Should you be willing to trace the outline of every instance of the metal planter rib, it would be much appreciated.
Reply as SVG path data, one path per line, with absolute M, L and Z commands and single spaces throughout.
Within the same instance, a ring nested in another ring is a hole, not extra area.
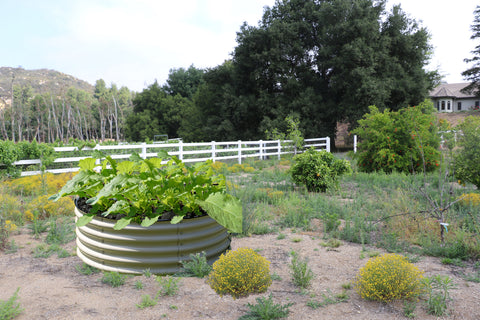
M 121 230 L 113 230 L 115 220 L 96 217 L 85 226 L 76 228 L 77 255 L 87 264 L 105 271 L 116 271 L 121 273 L 140 274 L 146 269 L 155 274 L 171 274 L 181 271 L 181 261 L 191 260 L 190 254 L 205 252 L 208 262 L 212 263 L 230 247 L 230 237 L 226 229 L 208 216 L 186 219 L 177 224 L 172 224 L 168 221 L 160 221 L 149 227 L 143 227 L 137 224 L 131 224 Z M 75 206 L 76 220 L 84 214 Z

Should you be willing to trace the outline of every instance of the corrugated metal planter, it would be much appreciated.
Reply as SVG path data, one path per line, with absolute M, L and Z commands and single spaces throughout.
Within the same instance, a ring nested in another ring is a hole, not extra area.
M 172 224 L 168 221 L 160 221 L 149 227 L 143 227 L 137 224 L 131 224 L 121 230 L 113 230 L 115 220 L 96 217 L 85 226 L 76 228 L 77 255 L 87 264 L 105 271 L 116 271 L 122 273 L 140 274 L 148 268 L 153 274 L 171 274 L 181 271 L 180 261 L 191 260 L 189 255 L 204 251 L 209 263 L 213 263 L 218 257 L 230 247 L 230 238 L 226 229 L 208 216 L 198 218 L 186 219 L 177 224 Z M 79 209 L 75 208 L 76 220 L 84 214 Z

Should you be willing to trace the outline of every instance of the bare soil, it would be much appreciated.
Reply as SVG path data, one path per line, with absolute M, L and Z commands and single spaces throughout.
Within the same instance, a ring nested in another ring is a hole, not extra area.
M 248 311 L 247 303 L 255 304 L 258 297 L 271 295 L 276 303 L 284 304 L 292 302 L 288 319 L 404 319 L 402 302 L 386 304 L 362 300 L 353 289 L 348 290 L 348 301 L 314 309 L 306 305 L 309 300 L 320 302 L 327 296 L 343 292 L 342 285 L 352 281 L 359 269 L 368 259 L 368 251 L 362 253 L 362 246 L 343 242 L 340 247 L 333 249 L 322 246 L 322 229 L 319 225 L 318 230 L 310 232 L 293 232 L 289 230 L 282 231 L 287 237 L 277 240 L 278 234 L 273 234 L 232 239 L 232 249 L 247 247 L 255 249 L 271 262 L 271 272 L 280 276 L 282 280 L 275 280 L 266 293 L 233 300 L 230 296 L 219 297 L 209 286 L 204 279 L 192 278 L 181 278 L 178 294 L 170 297 L 161 297 L 156 306 L 140 309 L 135 305 L 140 303 L 142 295 L 155 296 L 160 287 L 153 277 L 131 276 L 123 286 L 115 288 L 101 282 L 102 274 L 82 275 L 74 268 L 82 263 L 78 257 L 58 258 L 56 254 L 49 258 L 34 258 L 31 251 L 43 241 L 33 237 L 26 228 L 11 237 L 19 247 L 16 253 L 0 253 L 0 300 L 7 300 L 19 288 L 19 301 L 24 311 L 16 319 L 187 319 L 237 319 Z M 427 275 L 448 275 L 458 287 L 451 291 L 452 300 L 449 305 L 448 316 L 438 317 L 427 315 L 423 300 L 419 302 L 416 311 L 416 319 L 480 319 L 480 284 L 464 280 L 462 273 L 474 271 L 471 267 L 464 268 L 442 265 L 438 258 L 424 257 L 416 264 Z M 315 275 L 313 285 L 305 292 L 301 292 L 292 283 L 289 269 L 290 259 L 289 253 L 294 250 L 309 260 L 309 265 Z M 70 253 L 75 251 L 75 241 L 64 246 Z M 133 286 L 139 279 L 144 285 L 143 289 L 138 290 Z M 376 248 L 366 248 L 370 251 L 384 252 Z

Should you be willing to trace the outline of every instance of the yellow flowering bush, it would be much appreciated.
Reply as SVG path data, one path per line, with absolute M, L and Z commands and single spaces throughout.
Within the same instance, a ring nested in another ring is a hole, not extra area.
M 17 229 L 17 227 L 15 223 L 10 220 L 5 220 L 0 215 L 0 250 L 2 250 L 7 247 L 7 245 L 8 239 L 10 234 Z
M 362 298 L 369 300 L 388 302 L 393 300 L 414 298 L 422 293 L 422 284 L 423 272 L 419 270 L 416 266 L 407 261 L 405 257 L 395 254 L 387 254 L 371 259 L 367 262 L 365 266 L 360 269 L 355 281 L 355 289 Z
M 32 200 L 28 205 L 25 211 L 24 215 L 26 219 L 32 221 L 33 219 L 33 211 L 37 210 L 40 218 L 46 218 L 56 216 L 65 216 L 72 215 L 74 208 L 74 203 L 70 197 L 61 198 L 57 201 L 48 200 L 49 195 L 42 195 Z
M 8 232 L 12 232 L 16 230 L 17 228 L 17 226 L 10 220 L 6 220 L 5 223 L 4 227 Z
M 219 173 L 225 170 L 228 166 L 228 165 L 222 162 L 216 161 L 217 162 L 213 162 L 210 164 L 212 168 L 215 172 Z
M 480 204 L 480 194 L 476 193 L 470 193 L 468 194 L 462 194 L 460 198 L 462 198 L 460 201 L 461 204 L 467 206 L 479 206 Z
M 228 294 L 235 298 L 247 296 L 251 293 L 260 293 L 265 292 L 272 282 L 270 274 L 270 262 L 250 248 L 240 248 L 234 251 L 229 251 L 225 254 L 222 254 L 218 260 L 213 265 L 213 270 L 210 274 L 207 281 L 213 290 L 220 295 Z
M 0 211 L 6 220 L 11 220 L 18 225 L 23 225 L 23 215 L 22 211 L 23 203 L 23 199 L 15 197 L 5 193 L 0 193 Z
M 254 172 L 255 170 L 253 167 L 248 164 L 235 164 L 227 168 L 228 171 L 234 173 L 242 172 L 249 173 Z
M 67 181 L 71 179 L 76 173 L 70 173 L 56 174 L 46 173 L 43 177 L 40 175 L 27 176 L 4 182 L 9 188 L 12 191 L 17 194 L 22 194 L 33 195 L 37 194 L 45 188 L 47 193 L 55 193 L 63 187 Z

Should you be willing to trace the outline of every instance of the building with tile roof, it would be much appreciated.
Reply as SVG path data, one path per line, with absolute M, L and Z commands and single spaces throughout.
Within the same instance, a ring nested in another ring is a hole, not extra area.
M 469 85 L 469 83 L 456 83 L 450 84 L 446 83 L 442 83 L 430 92 L 430 98 L 433 102 L 438 112 L 450 112 L 465 111 L 470 110 L 479 109 L 480 103 L 480 97 L 475 96 L 473 93 L 466 93 L 461 90 Z

